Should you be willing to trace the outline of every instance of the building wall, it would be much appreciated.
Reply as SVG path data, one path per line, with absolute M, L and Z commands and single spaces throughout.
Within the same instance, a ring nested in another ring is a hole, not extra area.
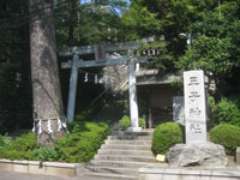
M 146 107 L 144 108 L 146 113 L 146 109 L 148 109 L 147 115 L 150 122 L 148 123 L 152 123 L 152 127 L 164 121 L 168 121 L 173 119 L 172 109 L 173 101 L 173 97 L 179 95 L 179 92 L 175 89 L 174 89 L 168 84 L 162 84 L 160 85 L 154 85 L 138 86 L 139 102 L 144 104 Z M 140 107 L 140 113 L 143 108 L 141 109 Z

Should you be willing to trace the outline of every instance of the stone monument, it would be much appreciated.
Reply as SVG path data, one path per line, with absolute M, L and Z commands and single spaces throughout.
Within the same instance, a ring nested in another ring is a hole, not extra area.
M 207 141 L 207 137 L 206 118 L 207 120 L 206 101 L 205 88 L 204 79 L 204 72 L 200 70 L 197 71 L 190 71 L 184 72 L 184 88 L 185 120 L 186 144 L 195 143 L 206 143 Z
M 186 144 L 178 144 L 172 147 L 167 154 L 167 159 L 170 166 L 175 167 L 187 167 L 196 166 L 216 168 L 217 167 L 223 167 L 227 164 L 225 152 L 224 147 L 207 141 L 207 122 L 206 99 L 205 91 L 204 72 L 201 70 L 196 70 L 194 71 L 190 71 L 184 72 L 184 86 L 185 124 L 185 130 Z

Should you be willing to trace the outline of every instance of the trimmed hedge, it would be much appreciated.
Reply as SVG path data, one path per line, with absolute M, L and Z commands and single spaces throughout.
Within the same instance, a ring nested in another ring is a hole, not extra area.
M 71 126 L 70 133 L 68 133 L 62 138 L 57 141 L 53 147 L 39 147 L 37 144 L 37 138 L 35 134 L 31 133 L 25 134 L 15 139 L 9 138 L 11 137 L 0 136 L 0 158 L 5 158 L 13 160 L 30 160 L 53 161 L 61 161 L 73 163 L 82 162 L 86 162 L 90 160 L 94 156 L 98 149 L 104 141 L 109 132 L 109 128 L 107 124 L 103 123 L 87 122 L 80 123 L 75 123 Z
M 131 126 L 131 120 L 129 116 L 125 115 L 119 120 L 119 125 L 122 130 L 126 130 L 127 128 Z M 146 123 L 144 118 L 140 117 L 139 120 L 139 126 L 143 128 L 147 127 L 146 126 Z
M 93 123 L 87 122 L 82 124 L 84 125 L 77 125 L 72 129 L 72 133 L 68 134 L 57 142 L 56 145 L 56 150 L 60 156 L 59 159 L 66 162 L 86 162 L 90 160 L 96 153 L 107 136 L 109 132 L 109 128 L 107 124 L 103 123 Z
M 234 154 L 236 150 L 237 147 L 240 146 L 240 129 L 238 126 L 230 125 L 232 124 L 228 124 L 224 123 L 226 124 L 220 124 L 215 127 L 211 130 L 209 134 L 210 136 L 211 141 L 217 144 L 220 144 L 224 146 L 227 154 Z
M 24 134 L 18 137 L 14 140 L 8 137 L 1 137 L 2 141 L 4 141 L 7 143 L 3 143 L 0 147 L 0 158 L 5 158 L 13 160 L 18 159 L 24 159 L 28 160 L 32 159 L 33 155 L 32 154 L 32 150 L 38 148 L 37 142 L 37 138 L 35 134 L 31 133 L 26 133 L 28 134 Z
M 179 124 L 171 122 L 167 122 L 159 125 L 155 128 L 153 135 L 152 144 L 152 150 L 154 154 L 164 154 L 168 151 L 170 147 L 176 144 L 183 143 L 183 133 L 181 128 Z

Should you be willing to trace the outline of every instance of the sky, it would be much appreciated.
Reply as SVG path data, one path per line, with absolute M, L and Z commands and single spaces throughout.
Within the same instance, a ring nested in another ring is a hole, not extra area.
M 117 14 L 119 15 L 123 14 L 120 12 L 122 12 L 119 8 L 115 7 L 114 9 Z M 85 3 L 89 3 L 93 0 L 79 0 L 79 2 L 84 4 Z M 125 1 L 129 4 L 130 4 L 130 0 L 123 0 Z

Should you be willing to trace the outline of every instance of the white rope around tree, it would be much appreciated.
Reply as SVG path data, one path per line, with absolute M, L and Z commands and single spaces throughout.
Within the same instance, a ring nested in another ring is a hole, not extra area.
M 51 125 L 51 119 L 48 119 L 47 123 L 48 133 L 51 133 L 49 134 L 53 133 L 53 131 Z
M 38 134 L 42 134 L 42 120 L 38 120 Z

